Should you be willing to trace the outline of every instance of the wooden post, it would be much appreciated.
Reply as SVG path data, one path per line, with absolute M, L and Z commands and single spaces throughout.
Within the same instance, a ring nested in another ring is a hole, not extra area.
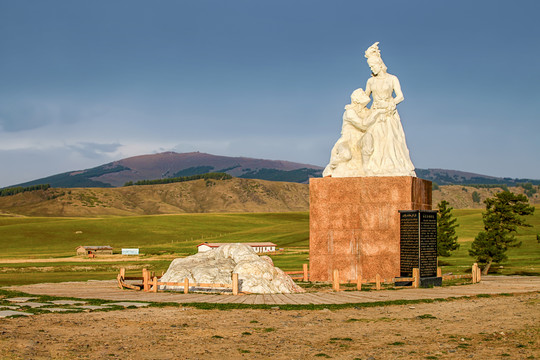
M 437 277 L 442 277 L 442 268 L 438 267 L 437 268 Z
M 477 263 L 474 263 L 472 267 L 472 282 L 473 284 L 477 282 L 477 270 L 478 266 Z
M 303 264 L 303 282 L 305 282 L 309 281 L 308 276 L 308 264 Z
M 338 291 L 340 290 L 340 286 L 339 271 L 338 269 L 334 269 L 333 274 L 333 289 L 334 291 Z
M 363 275 L 359 274 L 357 276 L 357 290 L 360 291 L 361 291 L 362 287 L 362 276 Z
M 238 273 L 233 273 L 232 276 L 232 294 L 234 295 L 238 295 L 238 289 L 239 291 L 238 284 Z
M 481 280 L 481 271 L 480 267 L 477 266 L 477 279 L 476 277 L 477 282 L 480 282 Z
M 185 278 L 184 283 L 184 294 L 188 294 L 189 290 L 189 279 L 187 278 Z
M 381 290 L 381 278 L 379 274 L 376 274 L 376 290 Z
M 124 278 L 125 280 L 125 268 L 120 268 L 120 275 L 123 281 Z
M 149 282 L 148 270 L 145 268 L 142 269 L 143 283 L 143 291 L 148 292 L 150 287 Z
M 419 268 L 413 268 L 413 279 L 414 277 L 413 284 L 413 288 L 419 288 L 420 284 L 420 275 Z
M 153 279 L 153 292 L 156 293 L 158 292 L 158 280 L 156 276 L 154 276 Z

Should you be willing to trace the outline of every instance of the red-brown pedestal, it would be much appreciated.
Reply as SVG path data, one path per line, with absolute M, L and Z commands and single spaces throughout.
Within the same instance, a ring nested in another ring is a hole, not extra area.
M 402 176 L 397 177 L 311 178 L 310 183 L 310 281 L 331 281 L 333 269 L 338 269 L 341 281 L 356 280 L 358 273 L 364 279 L 374 279 L 377 273 L 383 278 L 392 278 L 400 275 L 400 233 L 399 210 L 432 210 L 432 182 L 418 178 Z

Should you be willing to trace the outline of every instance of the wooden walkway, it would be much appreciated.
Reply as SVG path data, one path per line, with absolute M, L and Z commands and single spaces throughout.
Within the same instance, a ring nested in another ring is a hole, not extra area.
M 71 282 L 38 284 L 10 287 L 9 289 L 36 295 L 46 295 L 62 297 L 71 297 L 87 299 L 95 298 L 99 299 L 121 301 L 142 301 L 188 303 L 227 303 L 281 305 L 286 304 L 331 304 L 364 303 L 385 301 L 431 299 L 470 296 L 482 294 L 519 293 L 540 291 L 540 277 L 510 276 L 484 276 L 481 283 L 468 285 L 422 289 L 405 288 L 398 290 L 364 291 L 317 292 L 290 294 L 282 294 L 262 295 L 258 294 L 246 295 L 219 295 L 195 293 L 186 294 L 165 292 L 151 293 L 129 290 L 120 290 L 117 286 L 116 280 L 106 281 Z

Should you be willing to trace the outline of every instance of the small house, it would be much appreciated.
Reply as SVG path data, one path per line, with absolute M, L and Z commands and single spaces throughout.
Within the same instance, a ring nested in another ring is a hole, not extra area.
M 256 242 L 252 243 L 241 243 L 252 247 L 256 253 L 260 253 L 275 252 L 276 250 L 276 244 L 269 242 Z M 232 244 L 230 243 L 209 243 L 205 242 L 198 245 L 198 252 L 203 252 L 211 250 L 219 247 L 223 245 Z
M 110 246 L 80 246 L 76 248 L 76 250 L 77 255 L 101 254 L 108 255 L 112 255 L 113 253 L 113 248 Z

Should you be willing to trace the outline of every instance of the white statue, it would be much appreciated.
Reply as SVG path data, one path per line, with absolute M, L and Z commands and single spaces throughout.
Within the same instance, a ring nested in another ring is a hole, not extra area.
M 404 99 L 399 82 L 397 77 L 386 72 L 387 68 L 382 60 L 377 42 L 366 50 L 365 56 L 372 72 L 372 77 L 367 81 L 366 90 L 358 89 L 351 95 L 351 104 L 346 106 L 346 110 L 343 116 L 342 136 L 337 142 L 332 150 L 330 162 L 323 172 L 323 176 L 342 177 L 365 176 L 416 176 L 406 143 L 404 133 L 396 106 Z M 370 94 L 374 100 L 370 109 L 365 108 L 370 100 Z
M 323 172 L 323 176 L 344 177 L 361 176 L 365 176 L 368 169 L 364 167 L 369 163 L 369 159 L 373 152 L 373 137 L 369 131 L 377 119 L 382 112 L 381 110 L 374 111 L 365 107 L 371 100 L 361 88 L 354 91 L 351 95 L 351 104 L 345 106 L 345 110 L 343 117 L 341 136 L 332 149 L 330 162 Z

